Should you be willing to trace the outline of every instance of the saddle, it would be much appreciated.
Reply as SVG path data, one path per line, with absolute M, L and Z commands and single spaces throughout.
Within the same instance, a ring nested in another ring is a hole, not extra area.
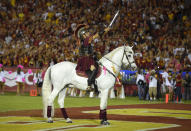
M 88 76 L 84 71 L 76 70 L 76 73 L 78 76 L 88 78 Z M 99 65 L 98 70 L 96 77 L 97 78 L 100 76 L 102 71 L 100 66 Z

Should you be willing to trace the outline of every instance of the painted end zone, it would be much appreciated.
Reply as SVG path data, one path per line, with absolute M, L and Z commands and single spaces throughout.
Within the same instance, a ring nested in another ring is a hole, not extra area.
M 191 111 L 187 110 L 178 110 L 162 109 L 154 109 L 140 108 L 138 108 L 133 109 L 111 109 L 107 110 L 107 114 L 123 115 L 127 115 L 142 116 L 154 116 L 167 117 L 171 117 L 179 119 L 191 119 Z M 99 112 L 99 110 L 94 110 L 96 111 L 84 111 L 84 113 L 94 113 L 98 114 Z
M 69 124 L 64 121 L 63 119 L 59 118 L 55 119 L 54 123 L 51 124 L 46 122 L 45 121 L 43 118 L 35 117 L 19 117 L 14 116 L 10 117 L 0 117 L 0 130 L 4 131 L 5 130 L 10 131 L 14 130 L 15 131 L 30 131 L 34 130 L 39 131 L 46 131 L 63 130 L 67 130 L 86 131 L 90 131 L 88 130 L 95 131 L 108 131 L 125 130 L 132 131 L 139 130 L 143 131 L 144 130 L 150 130 L 175 127 L 179 126 L 180 125 L 170 124 L 159 123 L 145 122 L 140 122 L 122 121 L 112 120 L 110 121 L 112 124 L 108 126 L 101 126 L 99 120 L 77 119 L 73 119 L 74 123 Z
M 13 131 L 11 130 L 18 131 L 25 131 L 36 130 L 40 131 L 59 130 L 81 130 L 86 131 L 93 130 L 115 131 L 113 130 L 142 131 L 146 130 L 173 131 L 190 131 L 191 115 L 191 104 L 141 104 L 137 105 L 122 105 L 108 106 L 107 113 L 109 122 L 112 124 L 108 126 L 101 126 L 99 118 L 99 107 L 83 107 L 67 108 L 68 114 L 74 123 L 70 124 L 65 122 L 62 116 L 60 109 L 55 109 L 55 114 L 54 123 L 51 124 L 46 122 L 46 120 L 42 116 L 42 110 L 32 110 L 14 111 L 0 112 L 0 131 Z

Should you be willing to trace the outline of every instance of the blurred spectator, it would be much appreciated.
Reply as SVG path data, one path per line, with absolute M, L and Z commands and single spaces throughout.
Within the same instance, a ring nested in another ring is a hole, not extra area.
M 191 63 L 191 49 L 190 49 L 188 54 L 188 58 Z
M 155 70 L 152 70 L 149 78 L 149 92 L 150 100 L 156 100 L 157 92 L 157 80 L 155 72 Z
M 37 89 L 37 95 L 40 96 L 41 96 L 41 91 L 43 82 L 42 75 L 42 69 L 37 69 L 35 75 L 34 73 L 33 81 Z
M 22 65 L 18 65 L 18 67 L 16 75 L 17 91 L 17 95 L 25 94 L 24 93 L 25 88 L 24 85 L 25 79 L 25 75 L 23 71 L 22 72 L 23 66 Z M 21 90 L 22 88 L 22 92 Z
M 4 87 L 5 79 L 4 76 L 5 78 L 5 73 L 3 67 L 2 63 L 1 65 L 0 63 L 0 94 L 4 94 Z
M 188 71 L 186 71 L 186 74 L 183 80 L 184 85 L 183 83 L 184 87 L 184 100 L 190 100 L 191 98 L 191 93 L 190 95 L 191 87 L 191 77 Z
M 173 93 L 172 91 L 172 93 L 173 97 L 175 96 L 176 92 L 176 72 L 171 72 L 170 75 L 172 77 L 169 77 L 169 81 L 172 86 Z M 173 98 L 173 99 L 174 99 L 175 98 Z
M 176 73 L 178 73 L 176 77 L 176 86 L 175 97 L 175 101 L 178 99 L 179 104 L 181 101 L 182 95 L 181 91 L 182 81 L 182 75 L 181 77 L 182 73 L 180 70 L 179 72 Z
M 157 65 L 163 70 L 166 65 L 168 56 L 171 56 L 170 52 L 174 51 L 175 55 L 177 55 L 177 59 L 179 59 L 179 52 L 185 52 L 185 50 L 190 50 L 190 46 L 186 46 L 190 43 L 189 37 L 190 33 L 190 13 L 186 13 L 190 10 L 185 8 L 184 1 L 175 1 L 167 0 L 162 2 L 146 0 L 140 1 L 131 1 L 125 2 L 113 1 L 108 2 L 108 0 L 102 1 L 98 1 L 93 4 L 85 1 L 66 0 L 64 1 L 60 0 L 54 1 L 49 0 L 47 1 L 39 1 L 37 2 L 32 0 L 26 1 L 22 0 L 16 1 L 0 1 L 0 16 L 0 42 L 4 44 L 0 48 L 1 55 L 4 59 L 5 66 L 16 66 L 17 64 L 21 64 L 27 67 L 28 66 L 39 67 L 40 64 L 49 64 L 51 58 L 55 60 L 54 56 L 56 56 L 56 60 L 57 62 L 65 60 L 69 60 L 75 63 L 78 57 L 77 53 L 70 52 L 69 50 L 73 50 L 77 51 L 79 47 L 76 44 L 75 39 L 72 34 L 75 29 L 77 24 L 83 23 L 87 23 L 93 27 L 92 33 L 99 32 L 104 27 L 108 25 L 117 9 L 117 8 L 121 7 L 120 17 L 114 25 L 112 31 L 104 37 L 95 41 L 96 43 L 98 40 L 101 45 L 95 44 L 96 48 L 101 52 L 101 56 L 120 45 L 119 42 L 121 36 L 128 36 L 128 42 L 133 42 L 137 43 L 138 49 L 140 54 L 139 65 L 143 68 L 153 68 L 153 60 L 158 61 Z M 153 51 L 152 57 L 147 59 L 147 51 L 151 57 L 149 50 Z M 166 50 L 164 56 L 159 54 L 158 52 Z M 191 61 L 190 51 L 187 56 Z M 111 44 L 102 44 L 103 41 Z M 41 58 L 37 57 L 42 54 Z M 184 42 L 180 41 L 184 38 Z M 174 48 L 170 50 L 170 46 Z M 114 37 L 115 42 L 112 42 Z M 12 60 L 6 60 L 7 58 Z
M 145 92 L 144 99 L 149 100 L 150 99 L 149 96 L 149 80 L 150 82 L 149 78 L 151 73 L 151 69 L 147 70 L 145 70 L 145 78 L 146 82 L 145 87 Z
M 178 59 L 175 64 L 175 69 L 178 73 L 181 69 L 182 71 L 182 66 L 179 59 Z
M 169 74 L 169 72 L 167 68 L 166 68 L 162 74 L 163 82 L 163 90 L 164 92 L 163 93 L 167 94 L 165 93 L 169 94 L 169 100 L 172 100 L 173 96 L 173 91 L 171 83 L 169 81 L 169 77 L 171 80 L 170 76 L 171 77 Z
M 185 56 L 184 60 L 183 58 L 182 66 L 182 70 L 185 71 L 189 71 L 190 70 L 191 72 L 190 68 L 191 70 L 191 62 L 189 60 L 188 56 Z
M 138 87 L 138 92 L 139 100 L 142 100 L 144 98 L 145 90 L 145 80 L 143 72 L 143 69 L 139 69 L 137 73 L 137 78 L 136 83 Z
M 158 67 L 155 68 L 156 73 L 157 83 L 157 100 L 160 100 L 161 96 L 161 88 L 162 82 L 163 78 L 162 80 L 162 74 L 161 76 L 160 71 Z

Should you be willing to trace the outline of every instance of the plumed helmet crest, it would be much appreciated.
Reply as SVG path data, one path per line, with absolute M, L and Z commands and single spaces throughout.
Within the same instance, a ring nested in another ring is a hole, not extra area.
M 88 25 L 84 24 L 79 24 L 81 25 L 78 25 L 74 33 L 76 34 L 74 34 L 77 39 L 81 38 L 83 35 L 84 34 L 86 33 L 88 29 Z

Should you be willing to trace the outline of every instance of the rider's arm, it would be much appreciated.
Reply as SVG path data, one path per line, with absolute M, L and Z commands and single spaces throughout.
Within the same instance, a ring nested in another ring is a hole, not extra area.
M 98 37 L 103 35 L 103 34 L 108 32 L 110 29 L 109 27 L 108 27 L 103 30 L 105 31 L 99 32 L 97 33 L 90 38 L 89 41 L 90 42 Z

